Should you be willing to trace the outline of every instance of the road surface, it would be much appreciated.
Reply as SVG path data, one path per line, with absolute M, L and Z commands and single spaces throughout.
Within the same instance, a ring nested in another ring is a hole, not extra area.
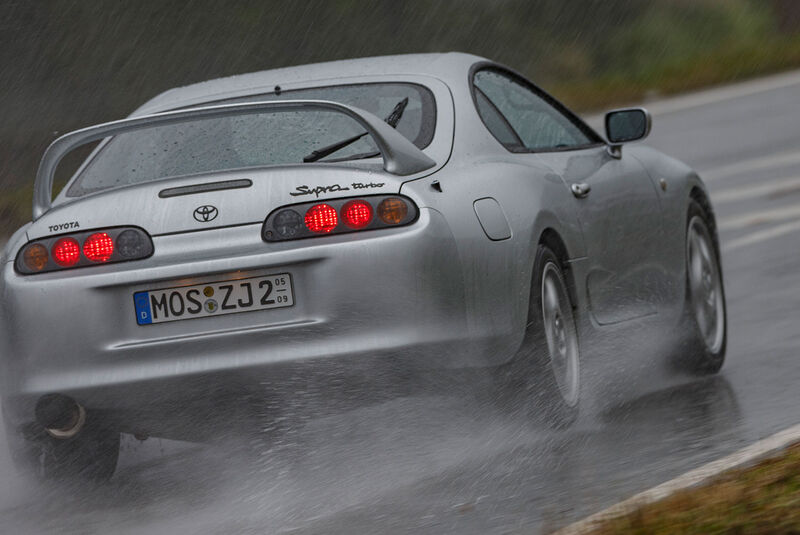
M 649 371 L 631 381 L 637 386 L 600 409 L 587 408 L 577 424 L 567 431 L 551 432 L 502 413 L 468 388 L 392 400 L 344 414 L 306 421 L 295 438 L 299 452 L 260 457 L 240 456 L 221 446 L 199 446 L 153 439 L 141 443 L 126 436 L 118 472 L 110 483 L 99 490 L 57 489 L 43 493 L 13 473 L 4 450 L 0 455 L 0 531 L 10 533 L 323 533 L 539 533 L 553 530 L 800 421 L 800 325 L 800 73 L 792 74 L 654 104 L 654 129 L 647 143 L 691 164 L 708 182 L 721 231 L 730 330 L 727 362 L 720 376 L 704 380 L 668 377 Z

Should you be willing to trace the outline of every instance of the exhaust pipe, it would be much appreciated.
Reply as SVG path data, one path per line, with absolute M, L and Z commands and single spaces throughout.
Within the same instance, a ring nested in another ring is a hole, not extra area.
M 51 436 L 58 439 L 65 439 L 72 438 L 80 432 L 86 421 L 86 410 L 72 398 L 61 394 L 48 394 L 43 396 L 38 400 L 35 410 L 36 421 L 44 427 L 46 432 Z

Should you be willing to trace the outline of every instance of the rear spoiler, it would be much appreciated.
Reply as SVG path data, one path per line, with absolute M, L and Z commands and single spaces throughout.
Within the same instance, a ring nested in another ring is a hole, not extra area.
M 401 134 L 373 114 L 355 107 L 330 101 L 316 100 L 289 100 L 285 101 L 268 101 L 210 106 L 173 111 L 119 120 L 89 127 L 66 134 L 53 141 L 45 151 L 36 175 L 33 200 L 33 221 L 37 220 L 52 207 L 52 188 L 56 168 L 63 157 L 78 146 L 126 132 L 182 122 L 188 119 L 236 116 L 265 111 L 288 111 L 327 110 L 339 112 L 349 116 L 359 123 L 372 136 L 382 156 L 384 171 L 395 175 L 406 176 L 421 172 L 435 166 L 435 162 Z

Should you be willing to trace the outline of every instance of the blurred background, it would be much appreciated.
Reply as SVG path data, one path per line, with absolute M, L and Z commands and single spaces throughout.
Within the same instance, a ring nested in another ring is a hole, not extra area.
M 1 533 L 274 533 L 366 533 L 460 533 L 548 532 L 799 422 L 796 390 L 800 380 L 797 305 L 800 293 L 800 173 L 800 70 L 774 79 L 733 86 L 678 105 L 662 97 L 800 69 L 800 0 L 257 0 L 222 1 L 0 0 L 0 242 L 31 217 L 31 193 L 38 162 L 47 145 L 61 134 L 93 124 L 123 118 L 151 97 L 170 88 L 223 76 L 312 62 L 399 53 L 461 51 L 488 57 L 515 68 L 577 111 L 587 114 L 622 105 L 648 101 L 656 124 L 647 144 L 689 163 L 705 178 L 719 219 L 730 325 L 727 363 L 720 377 L 673 385 L 663 377 L 647 376 L 640 386 L 652 389 L 596 411 L 571 430 L 548 434 L 487 410 L 481 398 L 464 401 L 459 383 L 437 396 L 406 399 L 299 425 L 308 456 L 295 461 L 303 470 L 275 478 L 246 463 L 231 462 L 228 450 L 215 452 L 166 441 L 125 439 L 119 469 L 110 485 L 99 490 L 44 496 L 15 479 L 0 436 L 0 525 Z M 788 494 L 796 503 L 796 486 Z
M 3 0 L 0 21 L 0 84 L 4 97 L 0 113 L 0 236 L 7 235 L 30 218 L 31 188 L 41 153 L 56 136 L 78 128 L 124 117 L 149 98 L 169 88 L 218 77 L 297 64 L 374 55 L 438 51 L 463 51 L 485 56 L 514 67 L 576 110 L 589 111 L 765 74 L 800 66 L 800 2 L 789 0 L 463 0 L 450 2 L 431 0 L 284 0 L 221 2 L 215 0 L 111 2 Z

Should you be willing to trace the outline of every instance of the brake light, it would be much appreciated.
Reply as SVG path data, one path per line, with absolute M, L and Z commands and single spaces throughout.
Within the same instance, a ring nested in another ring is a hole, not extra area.
M 141 259 L 153 255 L 153 242 L 146 232 L 136 227 L 114 227 L 100 230 L 93 230 L 43 238 L 27 243 L 18 253 L 15 264 L 17 270 L 23 274 L 42 273 L 105 263 L 110 263 Z
M 366 226 L 372 221 L 373 213 L 372 207 L 366 202 L 362 200 L 354 200 L 346 202 L 342 208 L 342 217 L 346 225 L 353 229 L 360 229 Z
M 114 251 L 114 244 L 112 238 L 105 232 L 99 232 L 91 235 L 84 241 L 83 248 L 84 255 L 90 260 L 94 262 L 107 262 L 111 257 Z
M 273 242 L 365 231 L 408 225 L 416 221 L 420 211 L 412 200 L 400 195 L 368 195 L 355 198 L 334 199 L 323 202 L 309 202 L 279 207 L 268 215 L 262 228 L 262 238 L 268 242 Z
M 308 209 L 305 216 L 305 223 L 310 231 L 318 234 L 329 233 L 335 229 L 338 223 L 338 217 L 336 209 L 327 204 L 317 204 Z
M 71 237 L 67 237 L 58 240 L 54 245 L 52 249 L 53 260 L 60 266 L 65 267 L 69 267 L 74 265 L 80 260 L 80 247 L 76 239 Z

